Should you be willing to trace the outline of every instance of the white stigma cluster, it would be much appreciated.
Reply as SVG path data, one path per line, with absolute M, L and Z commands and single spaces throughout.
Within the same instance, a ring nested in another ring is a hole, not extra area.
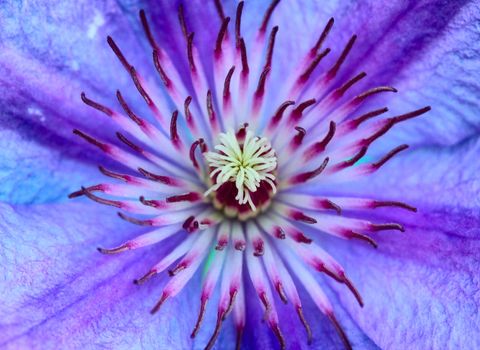
M 277 166 L 277 159 L 274 151 L 270 143 L 266 138 L 254 136 L 252 132 L 247 131 L 243 145 L 240 144 L 233 131 L 219 134 L 220 144 L 215 146 L 216 152 L 207 152 L 204 154 L 209 166 L 213 169 L 210 174 L 211 179 L 216 176 L 216 183 L 206 191 L 205 196 L 218 189 L 220 186 L 229 181 L 234 182 L 238 192 L 235 198 L 240 204 L 244 204 L 248 203 L 253 211 L 257 210 L 251 198 L 251 193 L 255 192 L 260 185 L 261 180 L 267 182 L 271 187 L 274 193 L 276 192 L 275 179 L 273 172 Z

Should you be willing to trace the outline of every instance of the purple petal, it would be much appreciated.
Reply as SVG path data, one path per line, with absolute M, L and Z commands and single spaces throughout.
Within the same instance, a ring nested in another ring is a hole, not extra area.
M 460 208 L 467 210 L 478 208 L 480 204 L 479 197 L 478 175 L 480 166 L 477 160 L 480 154 L 480 141 L 477 136 L 453 147 L 446 148 L 438 147 L 424 147 L 401 154 L 389 162 L 375 174 L 359 182 L 353 182 L 338 188 L 338 192 L 367 196 L 379 199 L 396 199 L 418 206 L 419 210 L 423 208 Z
M 480 332 L 477 315 L 480 299 L 478 291 L 478 272 L 479 266 L 478 256 L 480 231 L 478 214 L 470 213 L 459 213 L 452 210 L 432 210 L 417 214 L 415 221 L 406 226 L 406 234 L 383 234 L 378 238 L 379 248 L 375 250 L 361 244 L 335 242 L 329 246 L 341 260 L 352 279 L 364 297 L 365 307 L 361 310 L 347 294 L 341 294 L 341 299 L 357 323 L 372 340 L 382 348 L 400 348 L 407 347 L 413 349 L 438 348 L 477 348 L 480 344 Z
M 2 50 L 0 60 L 2 73 L 0 83 L 5 93 L 2 97 L 2 107 L 16 118 L 20 118 L 30 123 L 38 123 L 60 135 L 70 137 L 71 129 L 75 126 L 88 126 L 93 120 L 86 115 L 92 115 L 92 111 L 83 104 L 80 99 L 81 90 L 93 94 L 98 98 L 107 96 L 113 101 L 115 88 L 131 85 L 127 74 L 118 74 L 118 66 L 114 65 L 115 59 L 106 42 L 106 34 L 117 34 L 132 52 L 137 46 L 135 33 L 131 32 L 126 17 L 117 5 L 98 3 L 71 3 L 60 6 L 49 5 L 42 2 L 34 2 L 24 6 L 12 3 L 4 4 L 2 10 L 2 22 L 5 28 L 2 32 Z M 95 129 L 108 118 L 98 118 Z
M 391 2 L 387 4 L 373 1 L 361 2 L 349 1 L 320 3 L 301 1 L 285 0 L 280 3 L 271 20 L 271 25 L 278 24 L 280 28 L 277 40 L 275 57 L 272 69 L 272 81 L 283 82 L 285 75 L 315 42 L 329 18 L 334 16 L 335 24 L 324 46 L 332 48 L 331 59 L 338 57 L 347 41 L 355 33 L 358 38 L 341 71 L 343 82 L 365 69 L 368 75 L 362 89 L 385 84 L 395 86 L 401 92 L 393 97 L 379 96 L 372 105 L 376 108 L 388 106 L 393 113 L 399 114 L 428 105 L 434 109 L 426 116 L 396 128 L 391 134 L 395 134 L 397 140 L 417 144 L 451 145 L 478 132 L 480 125 L 477 117 L 480 111 L 477 101 L 480 89 L 478 49 L 473 43 L 478 42 L 480 36 L 477 24 L 479 19 L 478 5 L 472 2 L 453 1 L 446 3 L 438 1 Z M 254 14 L 263 13 L 268 3 L 256 4 L 246 3 L 243 30 L 253 35 L 261 18 Z M 327 64 L 321 69 L 329 69 Z
M 121 42 L 120 46 L 128 51 L 142 54 L 129 55 L 132 59 L 132 63 L 151 64 L 149 50 L 144 53 L 139 47 L 137 33 L 132 30 L 128 16 L 136 17 L 136 13 L 125 15 L 121 7 L 112 3 L 71 3 L 53 7 L 42 2 L 34 2 L 24 6 L 11 3 L 2 5 L 1 17 L 5 27 L 1 34 L 2 48 L 0 55 L 0 87 L 3 92 L 0 98 L 0 108 L 2 112 L 0 119 L 1 136 L 0 141 L 3 152 L 1 175 L 3 182 L 0 199 L 13 203 L 39 203 L 63 200 L 74 184 L 90 182 L 99 177 L 93 165 L 114 163 L 72 134 L 72 128 L 78 128 L 108 140 L 114 137 L 115 125 L 104 115 L 84 105 L 79 97 L 82 90 L 90 97 L 118 108 L 114 90 L 119 87 L 128 96 L 127 100 L 143 106 L 140 96 L 106 42 L 106 34 L 112 34 Z
M 112 211 L 87 204 L 69 204 L 31 207 L 10 207 L 2 204 L 1 211 L 2 253 L 1 257 L 2 275 L 6 277 L 1 286 L 4 297 L 1 312 L 0 341 L 1 347 L 39 349 L 99 347 L 116 348 L 120 347 L 177 348 L 190 348 L 189 330 L 194 324 L 193 299 L 184 297 L 194 293 L 199 282 L 198 278 L 190 283 L 179 297 L 166 303 L 159 314 L 153 316 L 148 312 L 160 295 L 163 279 L 159 277 L 141 286 L 134 285 L 132 281 L 147 271 L 170 246 L 169 244 L 125 253 L 118 256 L 105 256 L 96 251 L 97 245 L 114 246 L 139 233 L 117 218 Z

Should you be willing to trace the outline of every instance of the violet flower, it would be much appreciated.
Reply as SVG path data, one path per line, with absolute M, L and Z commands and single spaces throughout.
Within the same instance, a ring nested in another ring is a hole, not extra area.
M 479 289 L 478 140 L 479 116 L 479 8 L 477 3 L 456 1 L 366 2 L 306 1 L 224 2 L 138 2 L 4 3 L 0 6 L 1 162 L 2 186 L 0 212 L 2 299 L 0 306 L 0 347 L 11 349 L 129 348 L 162 349 L 214 348 L 365 349 L 437 349 L 480 348 Z

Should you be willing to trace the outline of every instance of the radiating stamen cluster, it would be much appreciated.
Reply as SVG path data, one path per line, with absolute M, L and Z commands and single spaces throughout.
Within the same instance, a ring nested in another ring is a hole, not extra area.
M 204 154 L 209 166 L 212 169 L 210 175 L 214 183 L 205 194 L 206 195 L 218 190 L 223 184 L 229 181 L 234 183 L 238 192 L 235 197 L 239 204 L 249 204 L 253 212 L 257 209 L 252 199 L 251 194 L 257 191 L 262 181 L 264 181 L 269 184 L 274 194 L 276 193 L 275 176 L 273 173 L 277 166 L 277 160 L 275 152 L 267 138 L 263 137 L 254 136 L 252 132 L 247 130 L 246 135 L 238 135 L 245 138 L 240 141 L 233 131 L 219 134 L 220 144 L 214 147 L 219 152 L 208 152 Z
M 122 113 L 80 94 L 84 103 L 111 118 L 124 132 L 117 132 L 118 144 L 103 141 L 75 128 L 74 133 L 127 168 L 124 174 L 98 167 L 112 181 L 91 185 L 71 194 L 70 198 L 84 196 L 101 204 L 118 208 L 120 218 L 133 224 L 151 227 L 149 231 L 110 249 L 98 248 L 103 254 L 113 254 L 141 248 L 171 239 L 179 243 L 134 282 L 141 284 L 168 270 L 169 279 L 151 312 L 156 313 L 167 300 L 176 296 L 203 264 L 205 273 L 201 288 L 198 320 L 192 327 L 192 339 L 200 330 L 203 318 L 215 290 L 219 290 L 215 322 L 206 349 L 213 347 L 225 319 L 231 314 L 237 335 L 238 350 L 247 321 L 247 301 L 252 314 L 256 304 L 264 313 L 265 323 L 277 338 L 281 348 L 286 348 L 287 341 L 282 332 L 282 319 L 277 310 L 274 293 L 295 311 L 310 344 L 313 336 L 304 313 L 298 286 L 302 287 L 338 334 L 347 349 L 352 348 L 316 275 L 324 275 L 328 282 L 342 284 L 363 307 L 363 299 L 341 265 L 319 245 L 318 236 L 331 235 L 347 240 L 361 240 L 377 248 L 373 236 L 384 230 L 405 231 L 400 223 L 373 222 L 362 216 L 362 212 L 382 207 L 416 212 L 416 208 L 397 200 L 364 198 L 360 195 L 341 193 L 338 184 L 373 174 L 388 161 L 406 149 L 408 145 L 397 146 L 375 161 L 367 161 L 365 156 L 374 145 L 397 124 L 417 117 L 429 111 L 429 107 L 386 118 L 387 107 L 358 112 L 366 101 L 379 94 L 398 92 L 395 88 L 387 86 L 368 88 L 358 95 L 351 92 L 363 83 L 366 73 L 361 72 L 348 79 L 339 78 L 339 74 L 357 38 L 354 34 L 332 62 L 322 68 L 325 59 L 333 50 L 323 47 L 335 21 L 330 19 L 311 48 L 290 71 L 282 71 L 283 82 L 272 87 L 270 74 L 276 67 L 273 53 L 279 26 L 272 27 L 268 36 L 269 20 L 280 0 L 272 0 L 254 38 L 245 38 L 240 30 L 244 1 L 237 4 L 234 31 L 229 30 L 230 17 L 226 16 L 220 0 L 213 0 L 219 16 L 217 39 L 210 49 L 213 68 L 210 77 L 203 64 L 183 7 L 178 11 L 185 49 L 184 70 L 180 69 L 181 57 L 173 58 L 156 40 L 144 11 L 140 11 L 140 20 L 151 49 L 153 64 L 166 93 L 155 95 L 150 85 L 153 79 L 145 79 L 134 67 L 111 37 L 106 40 L 149 109 L 151 116 L 139 116 L 119 90 L 116 94 Z M 257 297 L 247 295 L 246 283 L 252 285 Z M 310 237 L 305 234 L 305 225 L 309 225 Z

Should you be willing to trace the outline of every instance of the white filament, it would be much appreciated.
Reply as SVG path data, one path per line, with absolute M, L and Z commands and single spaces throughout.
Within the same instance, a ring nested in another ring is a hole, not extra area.
M 272 173 L 277 168 L 277 158 L 272 148 L 270 143 L 266 138 L 253 136 L 253 132 L 247 131 L 242 149 L 233 131 L 219 134 L 220 143 L 214 147 L 219 152 L 206 152 L 204 155 L 209 165 L 213 170 L 210 174 L 211 179 L 217 176 L 216 183 L 205 192 L 205 197 L 217 189 L 223 184 L 229 181 L 234 182 L 238 192 L 235 198 L 240 204 L 249 204 L 253 211 L 257 210 L 251 198 L 251 193 L 255 192 L 260 185 L 262 180 L 267 182 L 271 187 L 274 193 L 276 192 L 275 177 Z

